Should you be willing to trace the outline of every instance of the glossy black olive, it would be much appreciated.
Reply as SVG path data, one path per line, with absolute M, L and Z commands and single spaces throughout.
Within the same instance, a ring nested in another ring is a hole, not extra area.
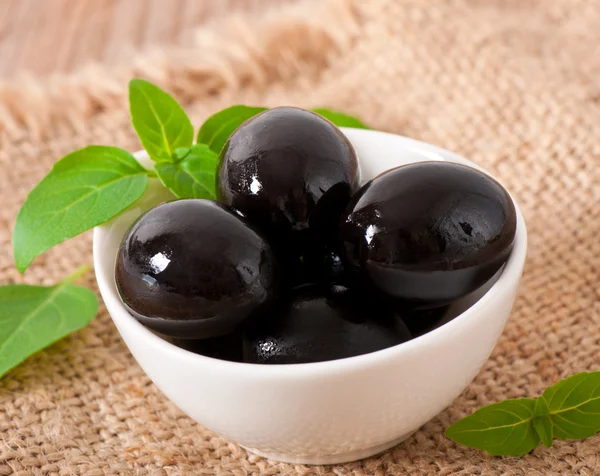
M 334 286 L 329 289 L 324 289 L 320 286 L 306 286 L 296 290 L 290 299 L 273 308 L 269 314 L 258 320 L 250 322 L 243 334 L 244 362 L 267 364 L 284 364 L 316 362 L 339 359 L 369 353 L 399 344 L 410 339 L 411 335 L 407 327 L 391 307 L 370 301 L 363 301 L 357 293 L 340 286 Z
M 208 339 L 174 339 L 173 343 L 179 347 L 198 354 L 217 359 L 235 362 L 242 362 L 243 358 L 241 334 L 235 331 L 234 333 Z
M 216 183 L 218 199 L 242 212 L 254 223 L 267 233 L 268 238 L 282 259 L 282 268 L 288 269 L 287 256 L 291 260 L 313 252 L 334 236 L 342 212 L 359 183 L 359 170 L 356 155 L 352 146 L 343 133 L 333 124 L 315 113 L 294 107 L 279 107 L 264 112 L 248 120 L 232 133 L 221 152 Z
M 382 174 L 366 184 L 354 195 L 342 219 L 339 234 L 342 244 L 342 255 L 346 264 L 364 282 L 393 297 L 431 306 L 438 306 L 464 296 L 482 285 L 498 271 L 508 258 L 512 248 L 516 229 L 516 212 L 511 198 L 503 187 L 487 175 L 470 167 L 446 162 L 426 162 L 398 167 Z
M 187 338 L 209 338 L 231 332 L 251 314 L 276 295 L 278 283 L 278 266 L 269 245 L 249 224 L 242 215 L 225 205 L 207 200 L 188 199 L 170 202 L 157 206 L 140 217 L 125 237 L 119 250 L 115 271 L 117 288 L 125 305 L 138 320 L 149 327 L 168 336 Z

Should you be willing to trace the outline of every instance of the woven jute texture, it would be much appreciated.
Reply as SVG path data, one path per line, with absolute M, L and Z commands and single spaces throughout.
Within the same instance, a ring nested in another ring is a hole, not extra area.
M 0 279 L 4 282 L 52 283 L 91 260 L 90 233 L 72 240 L 39 257 L 23 279 L 16 274 L 11 258 L 10 235 L 17 210 L 31 188 L 63 154 L 91 143 L 116 145 L 133 150 L 139 147 L 130 127 L 126 103 L 126 80 L 141 75 L 172 91 L 185 104 L 197 125 L 212 112 L 233 103 L 312 106 L 325 105 L 355 114 L 375 128 L 410 136 L 456 151 L 490 170 L 509 188 L 524 209 L 529 231 L 529 252 L 519 297 L 500 341 L 477 378 L 456 401 L 403 444 L 377 457 L 347 465 L 315 467 L 278 464 L 252 455 L 199 426 L 174 407 L 146 377 L 122 343 L 104 308 L 89 327 L 31 358 L 0 381 L 0 474 L 237 474 L 529 474 L 534 475 L 600 474 L 600 436 L 581 441 L 556 441 L 550 449 L 540 448 L 521 458 L 497 458 L 454 444 L 442 435 L 445 427 L 481 406 L 507 398 L 539 395 L 546 386 L 577 371 L 600 369 L 600 54 L 600 2 L 579 0 L 325 1 L 284 6 L 253 19 L 231 17 L 201 31 L 189 47 L 146 53 L 131 63 L 107 70 L 95 66 L 72 75 L 0 85 L 0 242 Z

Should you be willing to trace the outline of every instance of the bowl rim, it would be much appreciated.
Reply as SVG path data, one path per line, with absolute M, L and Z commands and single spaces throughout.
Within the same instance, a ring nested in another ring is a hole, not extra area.
M 403 343 L 377 351 L 352 357 L 328 361 L 309 363 L 275 365 L 234 362 L 204 356 L 178 347 L 157 335 L 138 322 L 125 308 L 117 295 L 114 280 L 111 287 L 110 279 L 100 273 L 102 267 L 100 263 L 104 252 L 100 245 L 103 233 L 118 217 L 102 225 L 95 227 L 93 233 L 93 252 L 94 266 L 97 283 L 106 308 L 115 324 L 125 327 L 155 347 L 157 351 L 171 353 L 176 358 L 187 359 L 193 364 L 203 367 L 211 366 L 222 372 L 229 374 L 241 371 L 246 375 L 254 377 L 269 377 L 294 379 L 360 370 L 383 362 L 396 361 L 421 349 L 433 347 L 448 334 L 454 334 L 461 328 L 468 327 L 486 307 L 500 295 L 507 293 L 514 284 L 519 282 L 525 262 L 527 247 L 527 232 L 524 218 L 517 202 L 509 191 L 517 213 L 517 226 L 513 249 L 498 279 L 478 301 L 453 319 L 436 329 Z M 483 171 L 497 180 L 494 176 L 469 160 L 454 153 L 430 144 L 396 134 L 373 130 L 341 128 L 353 143 L 353 137 L 370 136 L 382 139 L 386 137 L 399 141 L 413 152 L 423 152 L 423 156 L 435 161 L 434 155 L 446 160 L 462 163 Z M 138 160 L 147 158 L 147 154 L 142 150 L 133 154 Z

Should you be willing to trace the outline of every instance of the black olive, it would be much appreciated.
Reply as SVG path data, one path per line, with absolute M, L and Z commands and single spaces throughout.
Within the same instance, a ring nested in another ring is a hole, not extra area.
M 234 333 L 208 339 L 181 339 L 177 338 L 173 340 L 174 345 L 189 351 L 209 357 L 217 359 L 235 362 L 242 362 L 243 357 L 241 336 L 239 332 Z
M 288 270 L 294 267 L 294 259 L 315 253 L 323 244 L 331 241 L 336 231 L 340 216 L 359 183 L 359 169 L 356 155 L 352 146 L 345 136 L 335 125 L 313 112 L 293 107 L 279 107 L 264 112 L 248 120 L 232 133 L 221 152 L 216 183 L 218 200 L 239 210 L 266 233 L 269 240 L 282 260 L 282 269 Z
M 249 323 L 243 334 L 244 362 L 267 364 L 284 364 L 316 362 L 346 358 L 376 351 L 402 343 L 412 338 L 410 332 L 398 315 L 389 306 L 371 301 L 363 301 L 356 292 L 342 286 L 333 286 L 329 289 L 316 285 L 297 288 L 288 301 L 283 301 L 269 313 L 256 320 Z
M 118 252 L 115 274 L 118 291 L 124 304 L 140 322 L 157 331 L 169 336 L 192 339 L 214 337 L 228 333 L 237 327 L 253 312 L 272 299 L 277 294 L 278 280 L 278 266 L 268 243 L 255 231 L 241 214 L 225 205 L 207 200 L 190 199 L 170 202 L 153 208 L 138 219 L 125 237 Z
M 344 262 L 359 279 L 392 297 L 430 306 L 439 306 L 466 295 L 481 286 L 496 273 L 509 257 L 514 241 L 516 226 L 516 212 L 511 198 L 502 186 L 484 173 L 466 166 L 445 162 L 425 162 L 403 166 L 387 171 L 366 184 L 353 196 L 342 219 L 339 232 Z

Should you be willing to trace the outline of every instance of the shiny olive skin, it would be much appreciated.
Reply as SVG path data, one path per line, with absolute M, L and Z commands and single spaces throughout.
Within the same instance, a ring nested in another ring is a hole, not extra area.
M 287 259 L 312 253 L 334 236 L 341 214 L 359 183 L 359 169 L 355 151 L 346 137 L 335 125 L 313 112 L 293 107 L 278 107 L 258 114 L 241 125 L 231 135 L 221 151 L 216 182 L 218 200 L 239 210 L 264 231 L 282 259 L 282 269 L 287 270 Z
M 124 304 L 141 323 L 167 336 L 191 339 L 214 337 L 228 333 L 237 328 L 247 317 L 276 296 L 278 288 L 278 266 L 270 246 L 261 235 L 257 233 L 242 215 L 225 205 L 208 200 L 188 199 L 164 203 L 148 211 L 137 220 L 124 238 L 119 250 L 115 271 L 117 289 Z
M 372 286 L 389 296 L 425 306 L 436 307 L 466 295 L 481 286 L 496 273 L 508 258 L 513 246 L 517 222 L 514 204 L 505 189 L 492 178 L 474 168 L 447 162 L 425 162 L 403 166 L 387 171 L 366 184 L 353 196 L 341 221 L 339 234 L 344 262 L 365 286 Z
M 243 343 L 244 361 L 249 363 L 270 364 L 291 364 L 316 362 L 340 359 L 369 353 L 393 346 L 409 340 L 412 336 L 404 323 L 391 307 L 370 301 L 364 301 L 355 292 L 340 286 L 326 288 L 316 285 L 296 289 L 288 301 L 283 301 L 268 314 L 255 321 L 250 321 L 243 333 Z

